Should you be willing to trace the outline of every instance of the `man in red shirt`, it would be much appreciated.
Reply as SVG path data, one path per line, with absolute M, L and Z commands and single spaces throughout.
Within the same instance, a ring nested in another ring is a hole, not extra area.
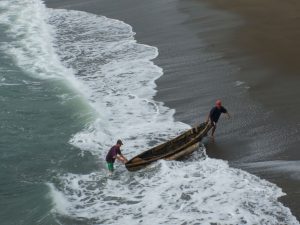
M 128 160 L 127 159 L 121 152 L 120 148 L 123 144 L 121 140 L 118 140 L 116 144 L 110 149 L 106 156 L 106 160 L 108 168 L 110 174 L 112 174 L 114 170 L 114 163 L 116 159 L 121 162 L 125 164 Z
M 228 119 L 230 118 L 230 116 L 226 108 L 223 107 L 222 104 L 221 100 L 217 100 L 216 103 L 216 105 L 211 109 L 206 122 L 208 122 L 210 121 L 213 127 L 212 128 L 211 137 L 214 138 L 214 134 L 216 129 L 216 125 L 222 113 L 224 113 L 226 114 Z

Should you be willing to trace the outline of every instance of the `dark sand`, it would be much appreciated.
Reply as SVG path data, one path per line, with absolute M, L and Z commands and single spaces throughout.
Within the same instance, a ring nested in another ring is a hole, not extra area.
M 271 70 L 268 74 L 258 71 L 259 74 L 256 80 L 246 74 L 241 74 L 245 79 L 252 83 L 255 90 L 251 93 L 253 97 L 260 101 L 265 105 L 275 110 L 286 118 L 294 122 L 299 126 L 300 118 L 299 109 L 300 97 L 300 89 L 298 86 L 300 82 L 300 2 L 293 0 L 279 1 L 281 0 L 236 0 L 238 1 L 218 0 L 207 1 L 203 0 L 213 7 L 235 13 L 240 16 L 243 23 L 238 30 L 233 31 L 229 43 L 233 48 L 241 50 L 243 54 L 257 59 L 251 61 L 264 66 Z M 237 56 L 232 52 L 227 52 L 228 55 Z M 247 64 L 242 66 L 247 68 Z
M 235 1 L 230 4 L 227 0 L 206 2 L 199 0 L 124 0 L 120 1 L 104 0 L 46 0 L 48 7 L 80 10 L 121 20 L 131 25 L 136 33 L 136 38 L 138 42 L 158 47 L 160 56 L 154 62 L 164 70 L 164 75 L 156 81 L 158 91 L 155 100 L 164 102 L 168 107 L 176 109 L 175 119 L 192 125 L 205 119 L 207 113 L 217 98 L 221 98 L 232 115 L 232 121 L 221 119 L 215 144 L 206 140 L 208 153 L 212 157 L 221 158 L 229 161 L 231 165 L 248 171 L 277 184 L 288 194 L 282 201 L 299 220 L 300 216 L 299 169 L 300 155 L 298 151 L 300 123 L 299 104 L 300 65 L 296 65 L 299 54 L 299 18 L 297 14 L 299 3 L 290 1 L 263 1 L 253 0 Z
M 265 63 L 272 67 L 276 66 L 277 69 L 281 69 L 285 75 L 289 75 L 300 76 L 300 66 L 299 62 L 300 54 L 300 1 L 288 0 L 283 1 L 279 0 L 238 0 L 234 1 L 224 0 L 209 0 L 208 3 L 218 8 L 233 12 L 240 15 L 245 21 L 244 26 L 234 34 L 232 41 L 237 47 L 242 47 L 246 52 L 260 58 Z
M 275 119 L 285 121 L 278 129 L 278 136 L 285 136 L 290 140 L 284 147 L 284 151 L 269 158 L 270 161 L 277 159 L 287 161 L 270 163 L 266 162 L 264 166 L 259 166 L 255 169 L 245 168 L 261 176 L 278 184 L 284 191 L 288 193 L 288 197 L 281 199 L 285 204 L 289 206 L 298 219 L 300 218 L 300 199 L 299 190 L 300 184 L 298 175 L 300 171 L 299 160 L 300 156 L 299 152 L 300 102 L 300 60 L 300 2 L 293 0 L 282 1 L 278 0 L 238 0 L 234 1 L 224 0 L 201 0 L 198 2 L 204 2 L 213 8 L 232 13 L 240 18 L 242 22 L 237 29 L 232 29 L 230 37 L 225 41 L 221 41 L 223 46 L 228 46 L 225 55 L 228 58 L 241 68 L 240 77 L 248 83 L 251 87 L 249 94 L 252 99 L 262 104 L 268 110 L 272 112 L 275 120 L 273 123 L 280 123 Z M 249 56 L 249 60 L 244 61 L 239 59 L 240 55 Z M 274 145 L 279 142 L 275 136 Z M 229 45 L 232 49 L 228 49 Z

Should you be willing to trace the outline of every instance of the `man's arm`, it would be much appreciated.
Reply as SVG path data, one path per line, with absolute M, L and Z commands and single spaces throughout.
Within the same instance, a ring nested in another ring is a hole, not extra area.
M 231 118 L 231 116 L 228 112 L 224 113 L 226 114 L 226 118 L 229 119 Z
M 208 114 L 206 121 L 208 123 L 210 119 L 210 114 Z
M 117 160 L 123 163 L 126 163 L 128 161 L 126 157 L 125 156 L 121 154 L 117 154 L 116 157 Z
M 128 160 L 123 154 L 120 154 L 124 161 L 126 163 Z
M 211 117 L 212 113 L 214 108 L 212 108 L 207 116 L 206 122 L 212 121 L 211 122 L 213 121 Z
M 222 113 L 224 113 L 225 114 L 227 119 L 230 119 L 231 117 L 227 109 L 223 107 L 222 108 Z

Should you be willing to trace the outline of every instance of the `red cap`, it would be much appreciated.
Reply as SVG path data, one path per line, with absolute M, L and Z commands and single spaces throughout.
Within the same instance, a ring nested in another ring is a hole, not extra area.
M 217 100 L 216 102 L 216 106 L 221 106 L 222 104 L 221 100 Z

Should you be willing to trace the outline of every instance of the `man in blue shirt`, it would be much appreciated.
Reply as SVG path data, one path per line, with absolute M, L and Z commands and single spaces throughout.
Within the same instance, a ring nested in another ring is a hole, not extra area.
M 114 169 L 114 163 L 116 159 L 121 162 L 125 164 L 128 160 L 127 159 L 121 152 L 120 148 L 123 144 L 121 140 L 118 140 L 116 144 L 110 149 L 106 156 L 106 160 L 108 168 L 110 174 L 112 174 Z
M 206 122 L 208 122 L 210 121 L 213 127 L 212 128 L 211 137 L 214 138 L 214 134 L 216 129 L 216 125 L 222 113 L 225 113 L 228 119 L 230 118 L 230 116 L 226 108 L 223 107 L 222 104 L 221 100 L 217 100 L 216 103 L 216 105 L 211 109 Z

